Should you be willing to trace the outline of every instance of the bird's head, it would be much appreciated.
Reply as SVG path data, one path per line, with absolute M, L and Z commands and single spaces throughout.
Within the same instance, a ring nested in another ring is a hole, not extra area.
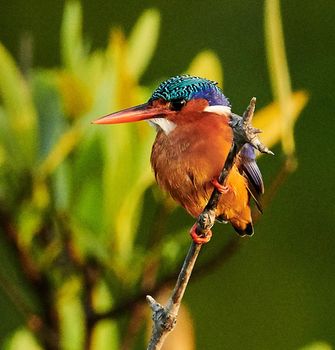
M 187 75 L 182 75 L 173 77 L 161 83 L 152 95 L 147 103 L 133 107 L 114 113 L 105 116 L 95 121 L 94 124 L 114 124 L 132 122 L 143 120 L 147 120 L 159 130 L 163 130 L 167 134 L 171 131 L 188 116 L 197 117 L 196 112 L 209 112 L 228 116 L 231 112 L 231 106 L 229 100 L 224 95 L 222 91 L 217 85 L 217 83 L 203 78 Z

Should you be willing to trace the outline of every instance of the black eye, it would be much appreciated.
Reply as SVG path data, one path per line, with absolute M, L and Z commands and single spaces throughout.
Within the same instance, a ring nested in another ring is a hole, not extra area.
M 170 109 L 175 111 L 179 111 L 185 106 L 186 102 L 186 100 L 182 99 L 174 99 L 176 100 L 171 100 L 170 103 Z

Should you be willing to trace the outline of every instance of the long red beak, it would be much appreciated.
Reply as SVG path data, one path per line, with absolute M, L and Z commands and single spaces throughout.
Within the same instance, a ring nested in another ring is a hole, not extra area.
M 92 123 L 97 124 L 113 124 L 133 122 L 155 118 L 163 118 L 170 114 L 174 112 L 166 108 L 160 107 L 153 107 L 147 103 L 140 105 L 136 106 L 120 111 L 104 116 L 92 122 Z

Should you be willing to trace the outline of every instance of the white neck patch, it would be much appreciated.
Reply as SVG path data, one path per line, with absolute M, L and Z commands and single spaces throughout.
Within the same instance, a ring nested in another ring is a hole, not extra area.
M 160 128 L 167 136 L 171 132 L 176 128 L 176 124 L 169 120 L 165 118 L 161 118 L 157 117 L 158 118 L 154 118 L 147 120 L 151 126 L 153 126 L 158 132 Z M 208 112 L 230 117 L 231 113 L 231 108 L 227 106 L 219 105 L 215 105 L 211 106 L 208 106 L 204 108 L 204 112 Z
M 206 112 L 215 113 L 219 115 L 230 116 L 231 114 L 231 108 L 227 106 L 219 105 L 215 105 L 211 106 L 208 106 L 204 108 L 205 113 Z
M 160 129 L 162 129 L 165 134 L 167 135 L 176 128 L 176 124 L 172 122 L 165 118 L 153 118 L 148 120 L 149 124 L 155 128 L 157 132 Z

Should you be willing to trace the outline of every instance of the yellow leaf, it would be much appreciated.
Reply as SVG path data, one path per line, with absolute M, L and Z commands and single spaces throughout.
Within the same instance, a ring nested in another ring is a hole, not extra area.
M 98 323 L 94 328 L 91 341 L 91 349 L 107 350 L 119 348 L 119 337 L 117 325 L 116 321 L 112 320 L 103 320 Z M 113 301 L 113 297 L 108 287 L 104 282 L 100 281 L 96 286 L 93 291 L 92 300 L 96 312 L 104 312 L 110 309 L 112 305 Z
M 93 97 L 91 91 L 90 86 L 77 76 L 76 74 L 64 71 L 60 71 L 56 76 L 56 81 L 62 97 L 65 114 L 72 118 L 82 115 L 91 110 L 93 102 Z
M 4 350 L 42 350 L 33 336 L 28 330 L 24 329 L 20 329 L 17 331 L 12 335 L 10 337 L 5 343 L 4 346 Z
M 217 81 L 220 87 L 224 86 L 223 85 L 223 70 L 220 61 L 218 57 L 214 52 L 210 50 L 205 51 L 201 52 L 194 58 L 189 67 L 187 73 L 191 75 L 202 77 L 212 80 Z
M 320 342 L 315 342 L 306 346 L 302 348 L 299 349 L 301 350 L 332 350 L 333 348 L 332 346 L 325 342 L 318 341 Z
M 271 104 L 256 112 L 253 122 L 254 126 L 261 129 L 263 132 L 261 136 L 262 141 L 267 147 L 271 148 L 280 141 L 282 136 L 281 132 L 282 118 L 283 120 L 282 110 L 278 101 Z M 308 100 L 308 94 L 304 91 L 299 91 L 292 94 L 289 99 L 289 102 L 292 107 L 291 108 L 292 128 L 297 119 Z
M 129 57 L 129 47 L 122 30 L 120 29 L 113 29 L 111 33 L 110 39 L 106 54 L 108 62 L 112 62 L 113 71 L 114 87 L 113 95 L 111 95 L 112 106 L 116 110 L 128 107 L 140 103 L 138 96 L 138 87 L 137 78 L 133 75 L 132 68 L 129 67 L 133 64 L 128 63 Z
M 83 132 L 83 125 L 77 121 L 69 130 L 63 133 L 59 140 L 50 152 L 42 163 L 39 168 L 39 174 L 42 178 L 47 176 L 52 173 L 67 156 L 73 150 L 80 140 Z
M 98 323 L 94 328 L 92 336 L 91 345 L 91 349 L 108 350 L 115 349 L 119 349 L 119 329 L 116 322 L 112 320 L 103 320 Z

